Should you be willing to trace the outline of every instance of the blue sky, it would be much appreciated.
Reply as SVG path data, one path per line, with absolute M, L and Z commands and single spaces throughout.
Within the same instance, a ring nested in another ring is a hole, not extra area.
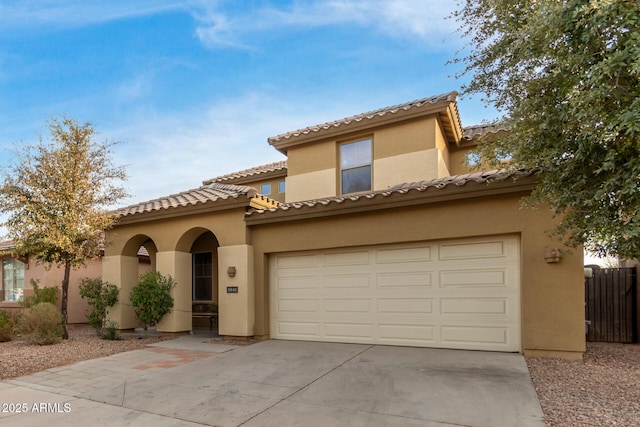
M 465 82 L 454 77 L 459 67 L 444 64 L 464 46 L 455 21 L 446 18 L 456 5 L 454 1 L 424 0 L 209 0 L 112 0 L 108 2 L 85 0 L 42 0 L 38 1 L 0 0 L 0 166 L 8 165 L 15 144 L 37 142 L 39 135 L 47 136 L 45 123 L 48 117 L 66 115 L 95 125 L 101 139 L 124 142 L 115 147 L 115 163 L 127 165 L 129 197 L 122 205 L 154 198 L 199 186 L 205 179 L 284 158 L 266 143 L 269 136 L 395 104 L 455 90 Z M 477 98 L 458 99 L 464 127 L 498 117 Z

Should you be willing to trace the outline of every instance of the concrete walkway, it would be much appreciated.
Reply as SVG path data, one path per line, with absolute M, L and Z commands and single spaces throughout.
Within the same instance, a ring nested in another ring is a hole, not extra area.
M 186 336 L 138 350 L 52 369 L 31 375 L 0 382 L 0 425 L 23 426 L 45 425 L 50 426 L 187 426 L 204 425 L 227 426 L 474 426 L 544 426 L 542 413 L 523 356 L 515 354 L 344 344 L 280 341 L 267 341 L 247 346 L 212 345 L 211 340 L 196 336 Z

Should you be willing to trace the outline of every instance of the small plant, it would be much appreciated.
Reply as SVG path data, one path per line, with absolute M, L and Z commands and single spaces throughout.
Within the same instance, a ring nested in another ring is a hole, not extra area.
M 57 342 L 61 339 L 63 331 L 62 324 L 62 316 L 58 309 L 51 303 L 47 302 L 42 302 L 24 310 L 19 319 L 17 330 L 27 341 L 41 345 L 53 344 Z
M 12 340 L 15 333 L 15 328 L 17 320 L 17 314 L 6 310 L 0 310 L 0 342 L 6 342 Z
M 95 328 L 98 336 L 102 335 L 105 324 L 108 309 L 117 303 L 119 294 L 119 289 L 113 284 L 97 279 L 83 278 L 79 287 L 80 295 L 83 299 L 87 299 L 90 308 L 87 312 L 87 318 L 89 325 Z
M 165 276 L 158 272 L 148 272 L 140 277 L 138 284 L 132 290 L 130 294 L 130 300 L 136 316 L 143 323 L 145 332 L 149 326 L 154 326 L 161 320 L 163 316 L 170 312 L 173 307 L 174 302 L 171 291 L 175 284 L 171 276 Z
M 114 321 L 109 320 L 105 322 L 104 331 L 101 337 L 106 340 L 120 340 L 121 338 L 119 334 L 119 327 L 120 327 L 119 323 Z
M 30 308 L 40 303 L 49 303 L 55 306 L 57 301 L 58 291 L 58 287 L 46 287 L 40 288 L 37 280 L 31 279 L 30 283 L 31 283 L 33 289 L 34 295 L 29 296 L 25 297 L 21 303 L 22 308 Z

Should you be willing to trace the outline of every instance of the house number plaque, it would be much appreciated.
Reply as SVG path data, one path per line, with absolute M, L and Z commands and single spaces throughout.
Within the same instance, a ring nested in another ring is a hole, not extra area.
M 225 289 L 227 289 L 227 293 L 238 293 L 238 287 L 236 286 L 229 286 Z

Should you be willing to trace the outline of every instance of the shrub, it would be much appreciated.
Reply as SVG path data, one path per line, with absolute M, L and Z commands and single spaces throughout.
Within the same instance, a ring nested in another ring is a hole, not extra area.
M 120 326 L 118 322 L 112 321 L 110 320 L 105 322 L 104 328 L 104 332 L 101 337 L 106 340 L 120 340 L 121 338 L 119 335 L 119 328 Z
M 17 319 L 17 313 L 4 310 L 0 310 L 0 342 L 5 342 L 10 341 L 13 337 L 15 333 L 15 327 Z
M 171 291 L 175 284 L 171 276 L 165 276 L 158 272 L 148 272 L 140 277 L 138 284 L 132 290 L 130 294 L 130 301 L 134 309 L 135 315 L 143 323 L 145 331 L 150 326 L 155 326 L 162 318 L 166 314 L 170 312 L 174 302 Z
M 57 301 L 58 291 L 58 287 L 47 287 L 39 288 L 38 281 L 31 279 L 31 284 L 35 295 L 25 297 L 21 303 L 21 306 L 25 308 L 30 308 L 40 303 L 49 303 L 55 305 Z
M 24 310 L 19 319 L 18 326 L 18 332 L 22 334 L 27 341 L 41 345 L 46 345 L 56 343 L 61 339 L 63 331 L 62 324 L 62 316 L 58 309 L 51 303 L 47 302 L 42 302 Z
M 116 286 L 108 282 L 104 282 L 100 279 L 83 278 L 79 287 L 80 295 L 83 299 L 87 299 L 90 308 L 86 314 L 89 325 L 96 329 L 97 335 L 101 335 L 105 326 L 108 308 L 113 307 L 118 300 L 119 290 Z

